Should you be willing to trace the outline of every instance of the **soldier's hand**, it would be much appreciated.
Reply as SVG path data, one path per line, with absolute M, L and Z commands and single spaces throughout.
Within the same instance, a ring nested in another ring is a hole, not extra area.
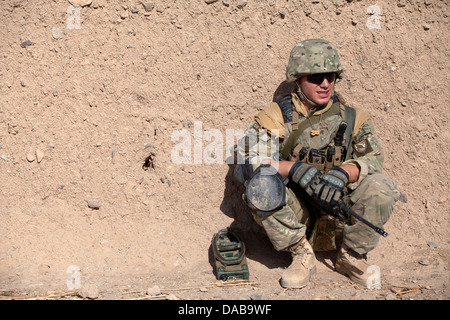
M 343 169 L 339 167 L 334 167 L 327 172 L 327 173 L 320 177 L 317 186 L 315 186 L 314 191 L 312 196 L 319 204 L 321 206 L 327 209 L 331 209 L 339 200 L 341 196 L 343 190 L 349 180 L 349 176 L 347 172 Z
M 318 169 L 313 166 L 308 164 L 301 161 L 296 161 L 292 166 L 289 171 L 288 178 L 292 181 L 296 183 L 307 192 L 308 195 L 312 196 L 320 181 L 322 174 Z

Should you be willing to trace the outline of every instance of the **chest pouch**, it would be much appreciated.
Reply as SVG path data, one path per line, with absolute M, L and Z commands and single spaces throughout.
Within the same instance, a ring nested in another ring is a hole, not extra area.
M 289 160 L 295 161 L 299 160 L 315 166 L 318 170 L 322 172 L 326 172 L 330 169 L 335 166 L 340 166 L 344 162 L 346 153 L 346 148 L 343 144 L 344 140 L 344 134 L 347 128 L 347 124 L 344 120 L 340 125 L 336 133 L 334 140 L 334 146 L 326 147 L 322 149 L 307 148 L 300 144 L 296 144 L 291 150 Z

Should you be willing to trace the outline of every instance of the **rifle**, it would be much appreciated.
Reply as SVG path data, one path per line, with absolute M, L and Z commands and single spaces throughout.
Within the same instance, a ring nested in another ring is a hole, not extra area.
M 381 228 L 378 227 L 373 224 L 361 216 L 356 213 L 351 209 L 347 206 L 344 204 L 343 200 L 339 200 L 332 210 L 334 215 L 343 220 L 344 220 L 350 215 L 354 217 L 367 225 L 378 233 L 384 237 L 387 237 L 388 233 Z

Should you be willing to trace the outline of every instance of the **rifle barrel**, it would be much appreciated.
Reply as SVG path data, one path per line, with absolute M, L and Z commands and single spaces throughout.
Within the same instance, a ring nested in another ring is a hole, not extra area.
M 353 216 L 357 219 L 364 223 L 370 227 L 374 230 L 379 234 L 383 236 L 383 237 L 387 237 L 388 235 L 388 233 L 381 228 L 378 227 L 373 224 L 372 223 L 356 213 L 351 209 L 344 204 L 342 200 L 338 202 L 338 205 L 340 209 Z

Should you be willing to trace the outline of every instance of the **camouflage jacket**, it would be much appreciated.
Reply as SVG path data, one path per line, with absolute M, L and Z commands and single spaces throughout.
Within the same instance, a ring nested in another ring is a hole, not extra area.
M 292 119 L 283 118 L 280 106 L 275 102 L 273 102 L 256 115 L 252 122 L 247 125 L 244 135 L 239 141 L 236 147 L 239 158 L 252 165 L 254 170 L 264 159 L 281 160 L 280 151 L 289 137 L 293 132 L 293 126 Z M 384 155 L 372 121 L 365 111 L 358 109 L 351 145 L 351 152 L 348 158 L 342 163 L 357 165 L 360 170 L 359 180 L 347 186 L 351 189 L 355 189 L 366 176 L 375 173 L 381 173 Z M 334 147 L 334 138 L 340 124 L 343 120 L 341 114 L 326 115 L 326 111 L 330 108 L 331 102 L 324 108 L 308 115 L 296 93 L 292 93 L 292 102 L 300 115 L 298 122 L 305 121 L 310 121 L 312 116 L 319 117 L 317 124 L 307 125 L 296 141 L 307 148 L 313 148 L 319 150 L 325 150 L 330 147 Z M 245 174 L 238 180 L 246 180 Z M 319 134 L 312 134 L 312 132 L 319 132 Z

